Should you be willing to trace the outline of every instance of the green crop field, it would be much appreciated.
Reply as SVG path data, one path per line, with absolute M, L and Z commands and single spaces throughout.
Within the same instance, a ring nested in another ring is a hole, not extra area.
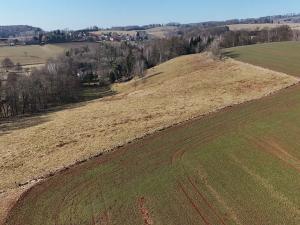
M 275 43 L 259 44 L 255 45 L 245 46 L 226 49 L 224 51 L 226 55 L 235 59 L 245 62 L 264 67 L 274 70 L 282 72 L 299 77 L 300 77 L 300 42 L 277 42 Z
M 229 108 L 218 113 L 168 129 L 130 144 L 113 152 L 63 172 L 34 187 L 20 199 L 8 217 L 6 225 L 75 224 L 120 224 L 124 225 L 143 224 L 181 225 L 185 224 L 224 225 L 242 224 L 247 225 L 300 225 L 300 138 L 300 86 L 298 85 L 263 99 Z

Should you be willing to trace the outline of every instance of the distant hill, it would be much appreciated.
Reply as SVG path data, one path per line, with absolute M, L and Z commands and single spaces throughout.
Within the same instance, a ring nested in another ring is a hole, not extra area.
M 238 24 L 271 24 L 300 23 L 300 14 L 288 14 L 284 15 L 277 15 L 261 17 L 257 18 L 235 19 L 220 21 L 209 21 L 192 23 L 180 24 L 182 23 L 173 22 L 166 24 L 153 24 L 141 26 L 135 25 L 129 26 L 125 26 L 113 27 L 109 29 L 106 29 L 106 31 L 111 31 L 109 30 L 118 31 L 126 31 L 145 30 L 158 29 L 167 27 L 168 28 L 173 27 L 173 29 L 177 28 L 198 27 L 207 28 L 211 27 L 231 25 Z
M 29 26 L 27 25 L 14 25 L 10 26 L 0 26 L 0 38 L 5 38 L 22 36 L 27 35 L 33 35 L 39 32 L 43 31 L 41 28 Z

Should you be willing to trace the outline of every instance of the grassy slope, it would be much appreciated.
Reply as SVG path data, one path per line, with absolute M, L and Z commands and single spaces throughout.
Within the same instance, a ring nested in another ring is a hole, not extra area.
M 215 61 L 203 55 L 191 55 L 177 58 L 150 70 L 149 78 L 123 84 L 116 87 L 119 94 L 104 99 L 72 105 L 63 110 L 30 118 L 24 118 L 18 121 L 0 124 L 0 141 L 1 145 L 0 172 L 0 190 L 16 187 L 16 183 L 23 183 L 29 180 L 43 175 L 91 156 L 126 143 L 136 138 L 155 131 L 161 128 L 234 104 L 261 97 L 274 91 L 290 85 L 296 81 L 294 78 L 227 59 L 223 62 Z
M 232 48 L 226 49 L 227 55 L 235 59 L 250 63 L 256 65 L 268 68 L 274 70 L 287 73 L 288 74 L 296 76 L 300 76 L 300 42 L 279 42 L 277 43 L 259 44 L 255 45 L 239 47 Z
M 55 57 L 60 54 L 64 53 L 65 50 L 71 48 L 78 47 L 86 45 L 91 45 L 88 43 L 66 43 L 62 44 L 51 44 L 43 46 L 36 45 L 24 46 L 19 46 L 11 47 L 7 46 L 3 47 L 0 47 L 0 61 L 7 57 L 11 58 L 14 63 L 21 63 L 22 65 L 35 64 L 42 64 L 46 62 L 49 58 L 54 57 Z
M 46 182 L 33 188 L 15 207 L 7 224 L 129 224 L 171 224 L 227 224 L 298 225 L 300 220 L 300 197 L 299 193 L 300 181 L 300 158 L 299 145 L 300 121 L 299 117 L 300 107 L 300 86 L 296 86 L 264 99 L 231 108 L 204 118 L 161 132 L 82 165 L 51 178 Z

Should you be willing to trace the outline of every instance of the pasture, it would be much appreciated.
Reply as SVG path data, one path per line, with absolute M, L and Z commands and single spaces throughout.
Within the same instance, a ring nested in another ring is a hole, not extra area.
M 15 64 L 18 63 L 27 67 L 33 67 L 42 65 L 46 63 L 49 58 L 57 57 L 58 55 L 62 54 L 67 50 L 71 48 L 75 48 L 84 46 L 88 45 L 89 46 L 97 45 L 94 43 L 64 43 L 62 44 L 49 44 L 42 46 L 38 45 L 18 46 L 0 46 L 0 62 L 7 57 L 11 59 Z
M 300 42 L 278 42 L 274 43 L 259 44 L 246 46 L 244 46 L 231 48 L 223 50 L 226 55 L 233 58 L 244 62 L 263 67 L 268 68 L 272 70 L 283 72 L 295 76 L 300 77 Z
M 37 185 L 24 195 L 11 212 L 6 225 L 73 224 L 120 224 L 124 225 L 143 224 L 179 224 L 211 225 L 215 224 L 230 225 L 242 225 L 298 225 L 300 221 L 300 196 L 299 192 L 300 182 L 300 142 L 299 138 L 300 128 L 300 86 L 298 85 L 274 95 L 252 102 L 239 105 L 208 116 L 185 123 L 147 137 L 81 165 L 60 173 Z

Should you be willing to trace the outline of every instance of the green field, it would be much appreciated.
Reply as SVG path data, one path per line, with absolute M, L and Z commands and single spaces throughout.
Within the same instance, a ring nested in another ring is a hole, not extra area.
M 89 46 L 93 46 L 97 44 L 95 43 L 64 43 L 60 44 L 49 44 L 42 46 L 38 45 L 18 46 L 0 46 L 0 62 L 5 58 L 7 57 L 11 59 L 14 63 L 19 63 L 23 65 L 26 65 L 33 66 L 46 63 L 46 61 L 50 58 L 58 56 L 60 54 L 64 53 L 67 49 L 80 47 L 88 45 Z
M 295 86 L 267 98 L 233 107 L 211 115 L 161 132 L 143 139 L 74 168 L 61 173 L 36 186 L 23 197 L 13 209 L 7 222 L 8 225 L 51 224 L 120 224 L 124 225 L 143 224 L 198 224 L 210 225 L 217 224 L 229 225 L 231 224 L 298 225 L 300 221 L 300 138 L 300 86 Z
M 300 42 L 277 42 L 275 43 L 259 44 L 255 45 L 245 46 L 226 49 L 224 51 L 226 55 L 235 59 L 252 64 L 260 66 L 274 70 L 282 72 L 299 77 L 300 77 Z

